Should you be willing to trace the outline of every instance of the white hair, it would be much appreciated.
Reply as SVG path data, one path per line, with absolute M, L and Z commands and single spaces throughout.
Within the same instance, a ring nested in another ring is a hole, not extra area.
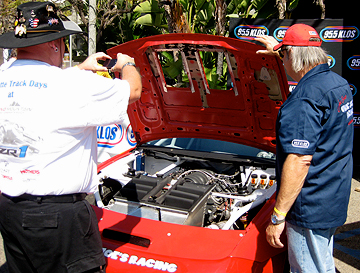
M 316 66 L 317 65 L 328 62 L 328 56 L 325 50 L 320 47 L 308 46 L 287 46 L 286 48 L 290 58 L 292 62 L 292 69 L 297 73 L 300 71 L 305 70 L 309 70 Z

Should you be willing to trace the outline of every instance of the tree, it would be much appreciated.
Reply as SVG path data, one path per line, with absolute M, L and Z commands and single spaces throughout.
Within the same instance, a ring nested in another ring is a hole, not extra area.
M 1 15 L 0 24 L 0 34 L 10 31 L 13 29 L 15 20 L 17 6 L 23 3 L 29 1 L 23 0 L 0 0 L 0 17 Z
M 293 10 L 296 8 L 300 0 L 97 0 L 97 5 L 96 9 L 97 17 L 97 33 L 96 40 L 98 49 L 104 51 L 111 46 L 141 37 L 163 33 L 179 33 L 183 32 L 202 33 L 226 36 L 228 27 L 228 17 L 257 18 L 290 18 Z M 81 26 L 86 33 L 88 28 L 88 1 L 80 0 L 67 0 L 59 4 L 61 13 L 68 16 L 74 11 L 78 14 L 81 22 Z M 0 0 L 0 13 L 1 11 L 0 30 L 3 33 L 12 29 L 16 11 L 16 6 L 28 0 Z M 324 0 L 314 0 L 317 5 L 321 8 L 321 18 L 325 18 L 325 7 Z M 82 37 L 86 45 L 88 38 L 85 33 Z
M 96 12 L 97 16 L 97 24 L 96 22 L 97 30 L 96 43 L 98 44 L 101 40 L 104 32 L 107 28 L 116 26 L 127 14 L 132 14 L 135 8 L 141 1 L 111 0 L 97 0 Z M 84 30 L 86 31 L 89 23 L 88 18 L 88 2 L 80 0 L 67 0 L 65 3 L 65 7 L 72 7 L 79 16 L 83 26 Z M 85 41 L 87 42 L 87 37 L 85 37 Z

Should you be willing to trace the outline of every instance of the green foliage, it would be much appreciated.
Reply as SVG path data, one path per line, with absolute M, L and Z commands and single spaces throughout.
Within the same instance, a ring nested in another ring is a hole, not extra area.
M 228 0 L 227 15 L 229 17 L 257 18 L 278 18 L 278 11 L 276 7 L 276 0 Z M 291 13 L 291 11 L 297 7 L 299 0 L 286 0 L 288 13 Z M 290 18 L 290 14 L 288 15 Z
M 152 26 L 154 27 L 167 29 L 167 26 L 166 21 L 164 18 L 164 9 L 160 8 L 159 5 L 158 1 L 154 0 L 149 0 L 151 1 L 146 1 L 139 4 L 134 10 L 134 12 L 139 14 L 140 16 L 136 19 L 135 23 L 139 25 L 148 26 Z
M 23 3 L 28 2 L 27 0 L 4 0 L 0 1 L 0 16 L 1 20 L 0 21 L 0 25 L 1 33 L 4 33 L 13 30 L 14 26 L 15 18 L 17 14 L 16 15 L 16 10 L 17 6 Z
M 203 33 L 214 34 L 215 23 L 213 14 L 215 10 L 215 1 L 211 0 L 181 0 L 179 1 L 182 6 L 185 13 L 186 19 L 187 17 L 187 22 L 191 29 L 191 32 L 196 33 Z

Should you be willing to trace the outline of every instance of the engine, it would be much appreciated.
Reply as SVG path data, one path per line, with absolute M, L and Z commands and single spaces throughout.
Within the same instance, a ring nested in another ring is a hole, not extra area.
M 266 167 L 241 165 L 235 162 L 219 162 L 203 159 L 172 157 L 174 158 L 158 158 L 140 153 L 132 163 L 120 181 L 111 177 L 102 178 L 102 185 L 99 191 L 102 201 L 107 208 L 121 213 L 165 222 L 218 229 L 244 229 L 266 201 L 275 191 L 276 182 L 273 168 Z

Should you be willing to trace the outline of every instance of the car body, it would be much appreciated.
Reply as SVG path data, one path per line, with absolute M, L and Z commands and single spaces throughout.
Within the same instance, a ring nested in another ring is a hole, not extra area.
M 265 231 L 274 207 L 276 186 L 275 167 L 275 151 L 276 147 L 275 124 L 277 113 L 288 94 L 287 80 L 281 60 L 276 57 L 256 54 L 261 45 L 230 38 L 200 34 L 168 34 L 138 39 L 109 49 L 107 53 L 114 58 L 120 52 L 134 57 L 142 77 L 143 88 L 141 99 L 129 106 L 128 113 L 137 146 L 98 164 L 99 178 L 102 182 L 96 195 L 98 205 L 94 207 L 99 220 L 99 227 L 102 237 L 104 254 L 107 260 L 107 272 L 283 272 L 287 255 L 286 248 L 274 249 L 266 242 Z M 224 68 L 222 72 L 214 67 Z

